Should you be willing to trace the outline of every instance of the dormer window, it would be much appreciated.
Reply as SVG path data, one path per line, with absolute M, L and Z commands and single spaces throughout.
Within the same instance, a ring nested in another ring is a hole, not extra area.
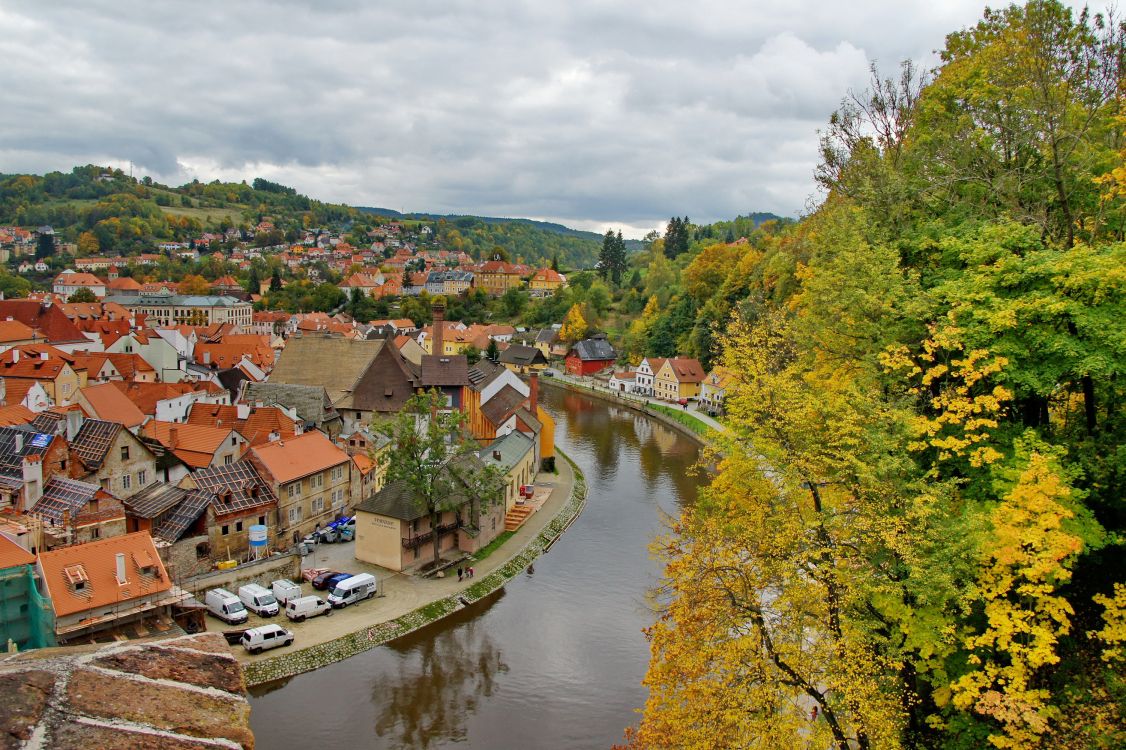
M 64 568 L 63 573 L 71 590 L 76 593 L 85 591 L 89 583 L 89 579 L 82 564 L 75 564 Z

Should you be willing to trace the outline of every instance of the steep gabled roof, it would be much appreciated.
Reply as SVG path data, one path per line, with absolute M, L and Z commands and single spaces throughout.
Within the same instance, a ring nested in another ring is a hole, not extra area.
M 617 353 L 606 338 L 602 337 L 590 338 L 574 343 L 572 351 L 583 361 L 594 361 L 613 360 L 617 358 Z
M 252 447 L 249 452 L 265 469 L 274 481 L 280 484 L 313 474 L 350 461 L 350 457 L 319 431 L 311 431 L 287 440 L 280 440 Z
M 510 385 L 505 385 L 485 403 L 480 406 L 481 412 L 493 425 L 500 425 L 510 417 L 524 404 L 526 397 Z
M 0 320 L 6 320 L 9 316 L 35 330 L 40 337 L 52 342 L 81 342 L 86 340 L 82 333 L 57 305 L 44 305 L 35 300 L 0 300 Z
M 421 360 L 421 371 L 422 385 L 427 388 L 434 387 L 452 387 L 469 385 L 468 366 L 467 358 L 463 355 L 424 355 Z
M 119 423 L 106 421 L 99 419 L 86 419 L 75 438 L 70 444 L 71 450 L 88 470 L 95 471 L 101 466 L 118 433 L 125 428 Z
M 79 612 L 120 604 L 170 590 L 172 585 L 148 532 L 137 532 L 40 553 L 39 559 L 43 572 L 43 581 L 48 590 L 56 616 L 61 617 Z M 124 554 L 126 583 L 120 586 L 116 577 L 116 554 Z M 82 589 L 75 590 L 70 581 L 82 581 Z
M 288 342 L 276 364 L 270 378 L 271 383 L 323 386 L 334 405 L 349 397 L 361 378 L 370 367 L 376 356 L 385 344 L 384 340 L 358 340 L 341 337 L 318 335 L 294 336 Z
M 89 403 L 98 419 L 120 423 L 129 429 L 145 422 L 146 416 L 112 381 L 87 387 L 80 390 L 82 397 Z

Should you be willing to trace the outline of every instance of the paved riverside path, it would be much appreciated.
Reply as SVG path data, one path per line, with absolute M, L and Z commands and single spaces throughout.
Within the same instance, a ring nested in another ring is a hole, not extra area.
M 543 531 L 569 500 L 574 486 L 573 466 L 561 455 L 557 455 L 556 466 L 558 474 L 540 472 L 536 478 L 537 493 L 544 488 L 551 488 L 550 495 L 541 507 L 507 540 L 483 561 L 464 563 L 475 567 L 475 578 L 458 582 L 455 564 L 444 578 L 425 578 L 406 573 L 400 573 L 358 561 L 353 557 L 354 543 L 321 544 L 314 553 L 304 558 L 303 567 L 324 567 L 356 573 L 370 572 L 382 582 L 383 595 L 333 612 L 332 616 L 318 616 L 301 623 L 291 622 L 282 614 L 269 618 L 260 618 L 251 613 L 247 624 L 236 626 L 240 629 L 274 622 L 295 632 L 294 646 L 270 650 L 258 655 L 250 655 L 240 646 L 232 647 L 232 651 L 244 664 L 281 656 L 295 648 L 304 648 L 333 640 L 378 624 L 396 619 L 430 603 L 457 593 L 503 565 Z M 234 629 L 209 615 L 206 619 L 208 632 Z M 328 592 L 314 590 L 309 582 L 300 582 L 304 595 L 314 594 L 324 599 Z
M 631 403 L 638 405 L 655 405 L 669 408 L 678 409 L 679 405 L 674 403 L 651 397 L 646 397 L 631 393 L 624 393 L 612 390 L 589 377 L 576 377 L 561 371 L 553 370 L 554 375 L 546 379 L 541 379 L 541 383 L 553 380 L 573 386 L 583 391 L 604 394 L 613 398 L 618 402 Z M 686 413 L 697 419 L 717 432 L 727 432 L 728 428 L 707 414 L 698 410 L 699 405 L 698 401 L 690 401 Z

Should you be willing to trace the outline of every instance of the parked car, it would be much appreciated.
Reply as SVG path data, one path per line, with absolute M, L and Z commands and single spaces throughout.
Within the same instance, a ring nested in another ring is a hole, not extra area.
M 329 592 L 333 591 L 340 582 L 352 577 L 354 574 L 345 572 L 341 572 L 325 580 L 325 585 L 324 590 Z
M 293 633 L 280 625 L 270 624 L 248 629 L 244 632 L 240 642 L 247 651 L 253 654 L 261 653 L 261 651 L 292 644 L 294 639 Z
M 239 624 L 247 621 L 248 615 L 246 608 L 237 596 L 225 589 L 217 588 L 208 591 L 205 596 L 205 605 L 209 613 L 228 624 Z
M 329 603 L 334 607 L 343 608 L 350 604 L 370 598 L 375 595 L 377 587 L 376 579 L 370 574 L 365 573 L 352 576 L 340 581 L 336 584 L 328 598 Z
M 239 598 L 246 607 L 260 617 L 272 617 L 278 614 L 279 610 L 278 602 L 271 591 L 260 585 L 251 583 L 240 587 L 238 591 Z
M 272 592 L 277 601 L 282 605 L 287 604 L 290 600 L 298 598 L 302 596 L 301 586 L 287 579 L 280 579 L 272 582 L 271 587 Z
M 314 589 L 319 590 L 325 590 L 328 586 L 327 580 L 334 576 L 340 575 L 340 571 L 330 570 L 322 573 L 313 578 L 311 582 Z
M 298 622 L 302 622 L 309 617 L 320 615 L 332 616 L 333 610 L 332 605 L 324 599 L 314 596 L 305 596 L 289 600 L 286 604 L 285 614 L 289 619 Z

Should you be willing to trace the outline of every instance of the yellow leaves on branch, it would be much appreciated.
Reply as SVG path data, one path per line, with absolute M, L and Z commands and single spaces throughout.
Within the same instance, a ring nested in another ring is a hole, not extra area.
M 970 709 L 997 722 L 1000 731 L 990 736 L 990 743 L 999 748 L 1037 747 L 1059 713 L 1049 702 L 1051 694 L 1042 681 L 1041 669 L 1059 662 L 1056 647 L 1059 637 L 1070 632 L 1072 607 L 1056 590 L 1071 578 L 1069 567 L 1082 549 L 1082 540 L 1062 527 L 1074 514 L 1065 505 L 1071 491 L 1051 466 L 1049 458 L 1034 452 L 1015 486 L 991 514 L 993 533 L 983 548 L 983 571 L 979 580 L 980 594 L 985 603 L 985 631 L 965 637 L 973 670 L 953 683 L 953 704 L 964 711 Z
M 1005 357 L 995 356 L 986 349 L 965 350 L 961 337 L 962 331 L 953 324 L 942 327 L 931 326 L 931 336 L 923 342 L 921 352 L 914 356 L 905 345 L 891 346 L 880 355 L 880 363 L 887 372 L 898 375 L 910 384 L 909 392 L 918 395 L 927 394 L 929 408 L 911 421 L 914 439 L 909 448 L 913 450 L 937 449 L 939 462 L 966 457 L 972 466 L 979 467 L 997 461 L 1002 455 L 989 444 L 992 429 L 996 429 L 1002 407 L 1013 395 L 1001 385 L 989 386 L 991 377 L 1001 372 L 1008 362 Z
M 1126 662 L 1126 585 L 1119 583 L 1114 584 L 1113 597 L 1100 594 L 1093 597 L 1094 602 L 1104 607 L 1104 628 L 1089 635 L 1103 641 L 1104 649 L 1102 655 L 1103 660 L 1110 663 L 1121 663 Z

